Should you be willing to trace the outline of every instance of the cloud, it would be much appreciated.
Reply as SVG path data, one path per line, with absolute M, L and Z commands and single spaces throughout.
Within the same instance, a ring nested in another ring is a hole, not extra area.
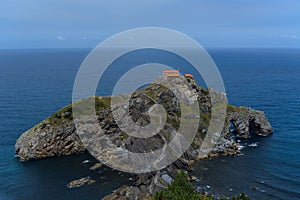
M 294 34 L 282 34 L 280 37 L 284 39 L 298 39 L 298 36 Z
M 64 40 L 66 39 L 62 36 L 57 36 L 57 39 L 60 40 Z

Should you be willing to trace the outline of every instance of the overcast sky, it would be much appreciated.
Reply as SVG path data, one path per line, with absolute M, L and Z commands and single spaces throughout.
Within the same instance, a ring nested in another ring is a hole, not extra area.
M 300 0 L 191 0 L 187 1 L 171 0 L 72 0 L 0 0 L 0 49 L 15 48 L 54 48 L 93 47 L 108 37 L 122 31 L 133 28 L 150 26 L 170 28 L 184 33 L 195 39 L 205 47 L 300 47 Z

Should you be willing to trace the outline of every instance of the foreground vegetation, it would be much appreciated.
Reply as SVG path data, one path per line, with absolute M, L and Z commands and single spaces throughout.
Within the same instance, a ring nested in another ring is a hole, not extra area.
M 190 183 L 188 180 L 188 177 L 184 172 L 180 172 L 170 185 L 169 184 L 168 188 L 160 192 L 155 195 L 154 200 L 187 200 L 185 199 L 192 200 L 215 200 L 213 199 L 215 198 L 202 195 L 196 192 L 194 188 Z M 238 197 L 233 197 L 232 200 L 250 200 L 248 196 L 243 193 L 242 193 L 237 196 Z M 227 198 L 222 197 L 221 200 L 226 200 Z

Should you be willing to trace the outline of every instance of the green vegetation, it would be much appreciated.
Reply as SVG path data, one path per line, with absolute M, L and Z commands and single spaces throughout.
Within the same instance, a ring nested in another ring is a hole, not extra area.
M 201 113 L 200 116 L 200 120 L 201 118 L 200 122 L 202 126 L 203 127 L 208 128 L 209 124 L 210 124 L 211 116 L 211 112 L 204 112 L 206 113 Z
M 171 137 L 171 133 L 163 129 L 161 131 L 160 129 L 160 134 L 168 141 L 166 142 L 170 142 L 172 138 Z
M 170 185 L 164 190 L 158 193 L 154 196 L 153 200 L 187 200 L 185 199 L 192 200 L 214 200 L 214 198 L 213 197 L 209 197 L 199 194 L 195 191 L 193 187 L 188 180 L 188 177 L 184 172 L 180 171 L 182 172 L 178 173 L 176 177 Z M 233 197 L 232 200 L 250 200 L 248 196 L 243 193 L 236 196 L 238 197 Z M 221 198 L 221 200 L 225 200 L 227 198 Z
M 95 99 L 95 108 L 97 112 L 100 108 L 107 108 L 111 106 L 111 97 L 107 96 L 108 97 L 102 97 L 96 96 Z
M 227 107 L 227 112 L 238 112 L 244 115 L 247 115 L 248 111 L 249 113 L 249 108 L 244 106 L 236 107 L 238 106 L 233 106 L 228 104 Z
M 209 200 L 209 198 L 204 197 L 201 195 L 195 192 L 194 188 L 193 187 L 189 182 L 187 178 L 188 178 L 186 174 L 183 172 L 179 172 L 176 177 L 173 181 L 168 187 L 168 188 L 160 192 L 155 195 L 154 200 L 184 200 L 188 199 L 191 200 L 202 200 L 206 199 Z
M 209 90 L 207 89 L 201 88 L 203 87 L 198 86 L 199 91 L 203 94 L 206 95 L 208 95 L 209 94 Z
M 92 110 L 89 103 L 87 102 L 93 100 L 92 98 L 94 98 L 95 102 L 95 110 L 98 111 L 99 111 L 100 108 L 108 108 L 111 104 L 111 97 L 102 97 L 94 96 L 96 97 L 92 97 L 80 100 L 74 103 L 82 104 L 82 106 L 78 106 L 79 110 L 78 111 L 83 114 L 89 114 Z M 42 123 L 44 124 L 39 124 L 40 127 L 45 127 L 43 126 L 47 124 L 45 123 L 50 123 L 50 124 L 55 126 L 59 126 L 61 125 L 63 121 L 68 122 L 72 120 L 73 120 L 72 108 L 72 104 L 70 104 L 66 106 L 59 110 L 55 113 L 46 119 L 46 122 Z
M 167 90 L 168 89 L 164 86 L 159 84 L 153 83 L 151 84 L 145 88 L 144 89 L 144 93 L 154 99 L 156 99 L 159 94 L 163 91 Z
M 228 103 L 227 108 L 227 112 L 238 112 L 239 111 L 239 107 L 230 105 Z
M 196 140 L 194 140 L 191 145 L 194 150 L 198 149 L 202 146 L 194 141 Z
M 176 128 L 177 130 L 179 128 L 180 122 L 179 120 L 181 120 L 176 118 L 177 117 L 172 116 L 168 116 L 167 118 L 167 122 L 172 125 L 172 127 Z
M 123 140 L 127 140 L 129 136 L 128 135 L 127 133 L 123 132 L 119 135 L 119 139 Z

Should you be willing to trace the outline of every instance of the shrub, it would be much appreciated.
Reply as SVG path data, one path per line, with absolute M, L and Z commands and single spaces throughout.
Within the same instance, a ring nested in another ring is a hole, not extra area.
M 213 200 L 212 198 L 201 195 L 196 192 L 195 191 L 193 187 L 188 180 L 188 176 L 183 172 L 179 172 L 173 181 L 168 187 L 168 188 L 160 192 L 155 195 L 154 200 L 187 200 L 185 199 L 194 200 Z
M 194 188 L 190 183 L 188 180 L 188 178 L 187 174 L 181 171 L 182 172 L 178 173 L 176 177 L 170 185 L 164 190 L 160 192 L 156 193 L 156 194 L 153 199 L 156 200 L 207 200 L 214 200 L 213 197 L 208 197 L 197 193 Z M 238 197 L 233 197 L 232 200 L 250 200 L 248 196 L 246 194 L 242 193 L 237 196 Z M 224 197 L 220 199 L 223 200 L 227 200 Z

